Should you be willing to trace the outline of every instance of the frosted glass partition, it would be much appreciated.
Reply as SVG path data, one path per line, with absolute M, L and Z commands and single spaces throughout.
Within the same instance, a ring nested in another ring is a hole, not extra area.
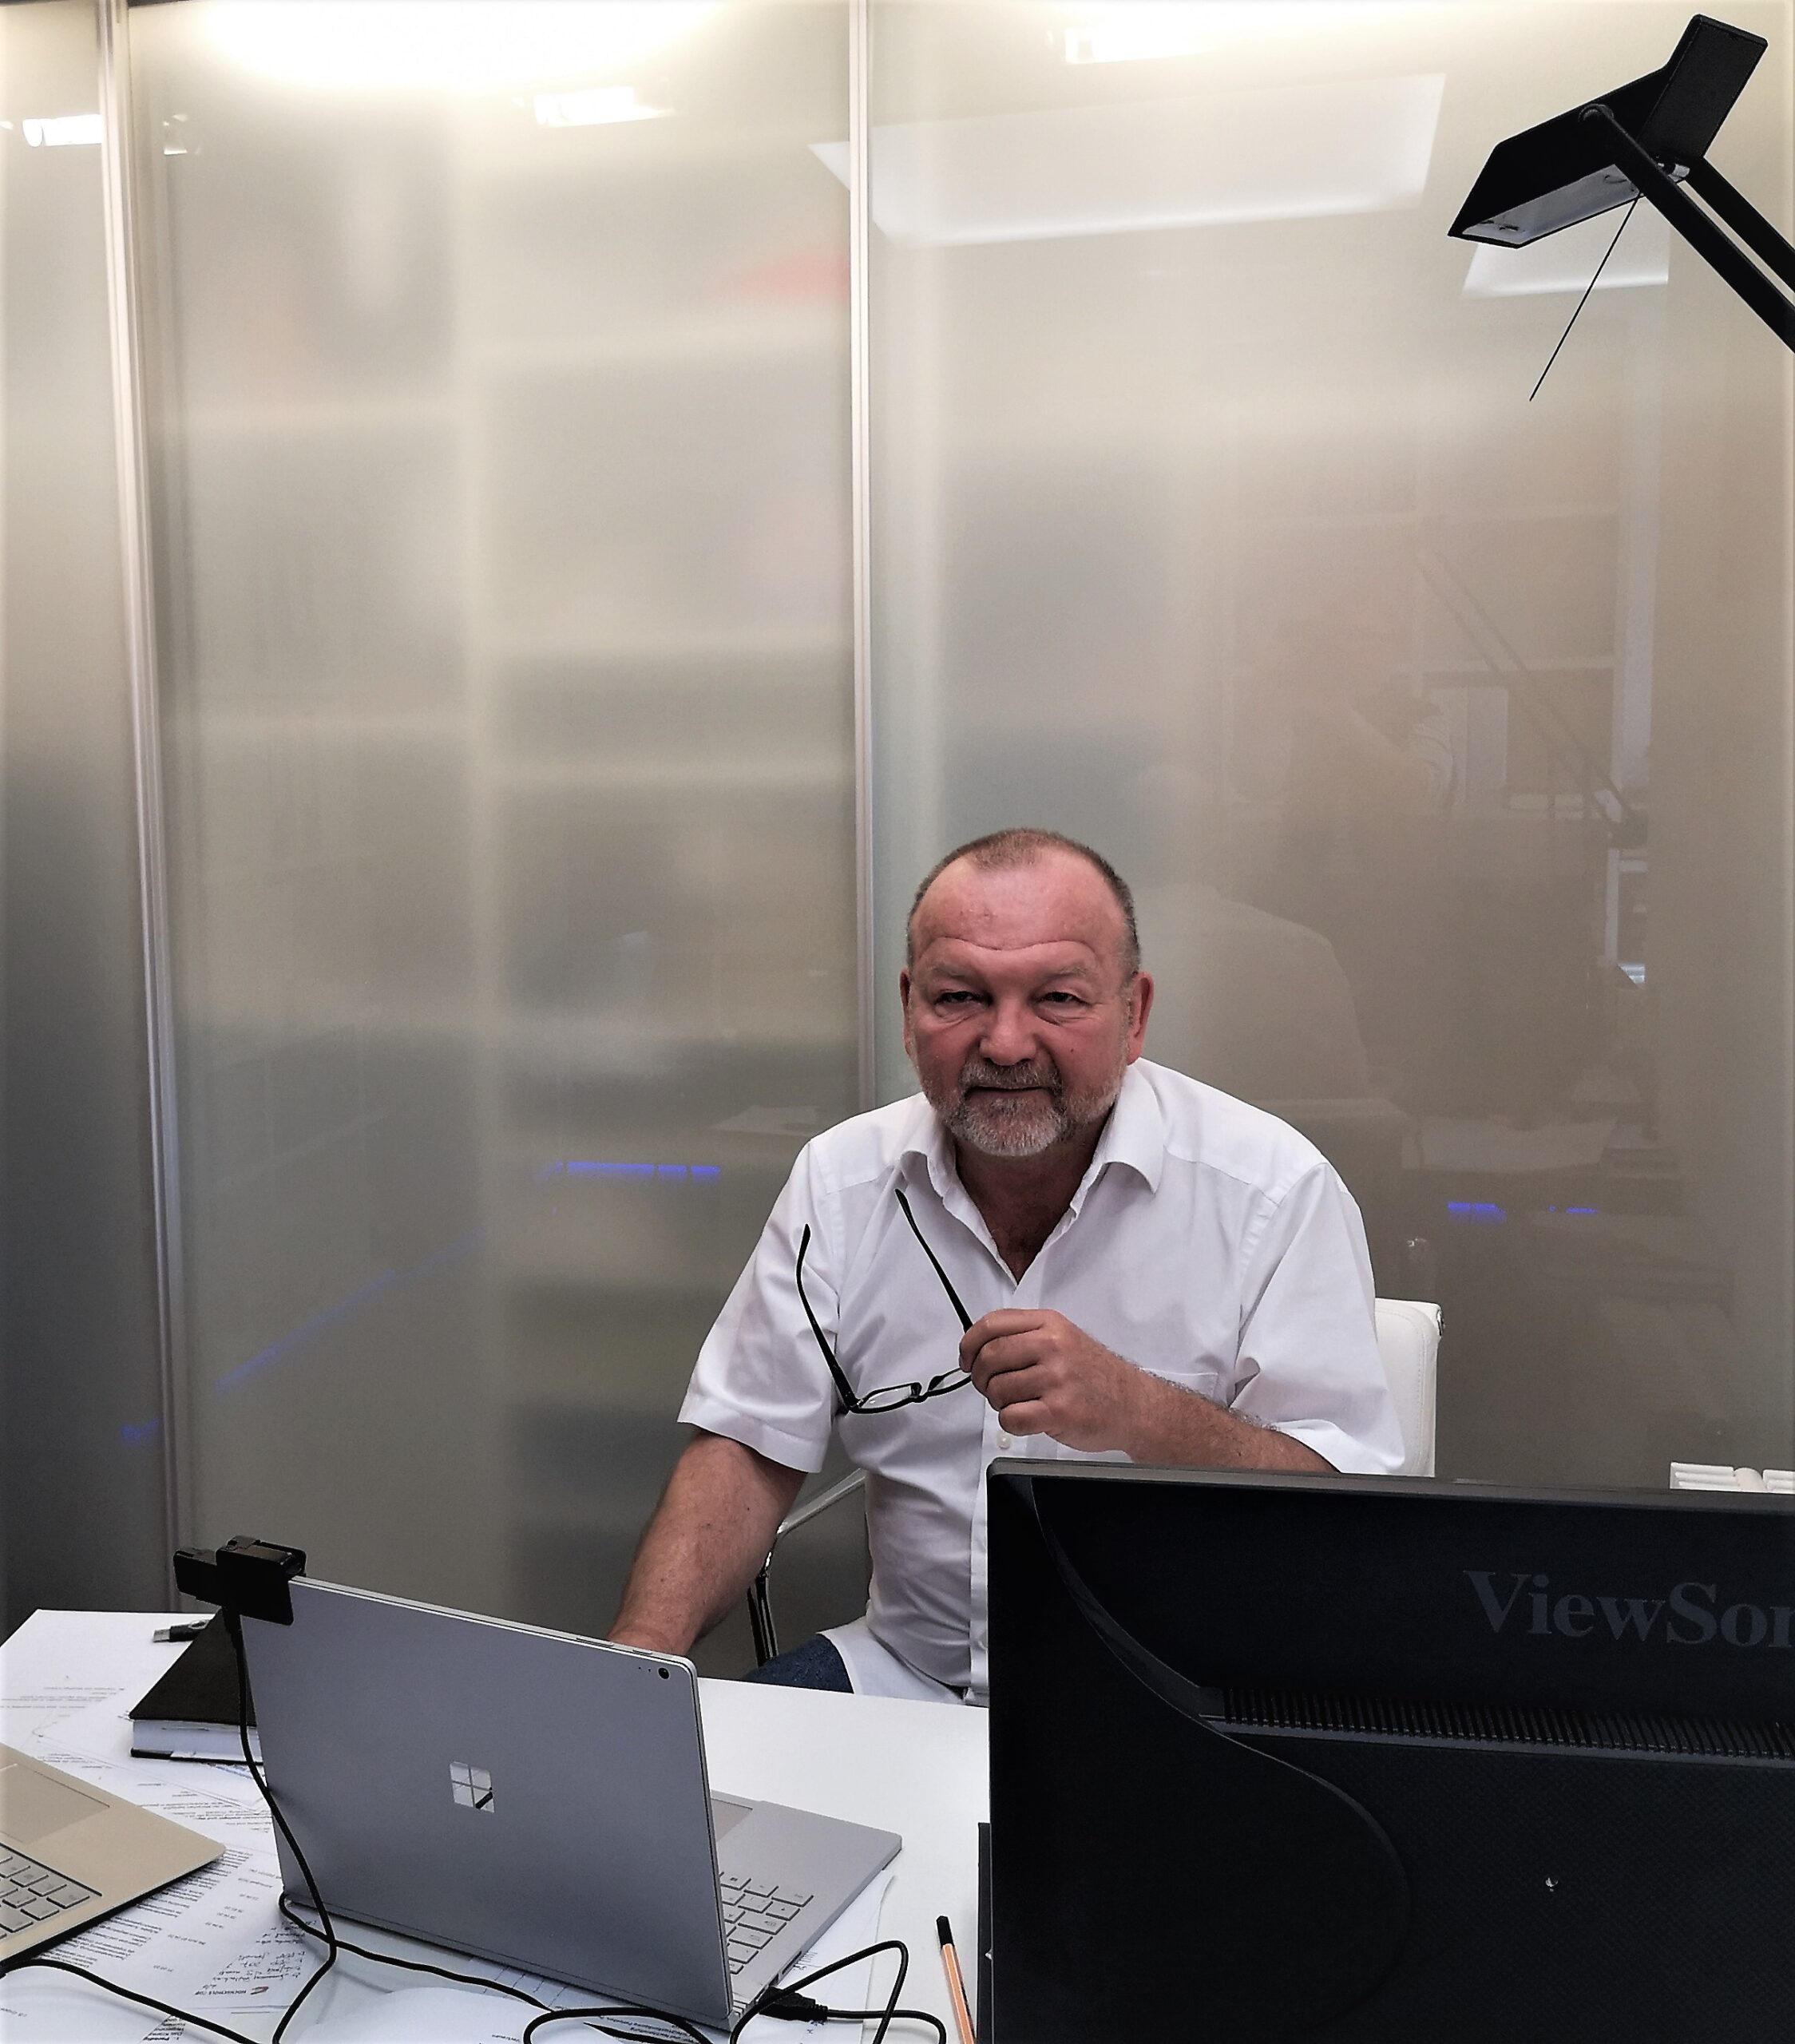
M 153 1242 L 150 1222 L 131 719 L 118 530 L 94 10 L 89 0 L 38 0 L 0 8 L 0 1632 L 39 1606 L 157 1605 L 166 1595 Z
M 317 1573 L 584 1630 L 602 1626 L 679 1438 L 673 1417 L 693 1357 L 801 1141 L 854 1107 L 852 694 L 849 636 L 846 194 L 812 147 L 844 132 L 846 15 L 838 5 L 196 0 L 130 18 L 158 303 L 159 475 L 196 1530 L 208 1539 L 244 1529 L 309 1547 Z
M 909 889 L 941 850 L 981 830 L 1026 820 L 1088 837 L 1135 881 L 1159 997 L 1148 1052 L 1286 1115 L 1336 1158 L 1366 1211 L 1382 1291 L 1444 1301 L 1439 1459 L 1448 1475 L 1663 1484 L 1671 1459 L 1788 1466 L 1792 1392 L 1791 430 L 1789 356 L 1716 279 L 1642 208 L 1535 402 L 1528 397 L 1619 216 L 1518 252 L 1475 251 L 1445 232 L 1494 141 L 1665 61 L 1689 14 L 1672 5 L 1063 5 L 877 2 L 872 143 L 875 770 L 881 1089 L 906 1088 L 894 988 Z M 1792 219 L 1791 9 L 1734 10 L 1772 49 L 1720 137 L 1714 160 L 1787 232 Z

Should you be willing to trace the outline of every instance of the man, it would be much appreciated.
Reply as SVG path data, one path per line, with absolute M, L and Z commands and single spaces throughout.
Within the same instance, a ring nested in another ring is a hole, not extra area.
M 973 842 L 944 859 L 917 892 L 901 984 L 905 1042 L 923 1093 L 842 1124 L 806 1147 L 699 1361 L 680 1417 L 697 1428 L 644 1536 L 612 1636 L 627 1644 L 682 1652 L 745 1592 L 806 1472 L 821 1467 L 833 1428 L 866 1476 L 873 1597 L 866 1622 L 783 1655 L 763 1676 L 815 1686 L 982 1699 L 985 1681 L 984 1468 L 997 1455 L 1082 1456 L 1207 1468 L 1389 1471 L 1401 1461 L 1401 1439 L 1376 1348 L 1370 1274 L 1357 1208 L 1319 1152 L 1276 1119 L 1140 1058 L 1152 1001 L 1127 886 L 1096 853 L 1052 833 L 1016 829 Z

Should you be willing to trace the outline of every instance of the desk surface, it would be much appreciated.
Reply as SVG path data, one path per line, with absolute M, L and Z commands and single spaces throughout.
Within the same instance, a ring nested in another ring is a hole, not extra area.
M 912 1966 L 903 1999 L 953 2022 L 936 1946 L 935 1916 L 946 1913 L 969 1951 L 976 1917 L 976 1827 L 987 1813 L 986 1721 L 983 1711 L 950 1705 L 829 1694 L 708 1680 L 699 1686 L 712 1789 L 789 1804 L 898 1832 L 905 1840 L 881 1913 L 880 1935 L 905 1940 Z M 30 1751 L 34 1734 L 73 1709 L 116 1695 L 120 1714 L 181 1650 L 151 1643 L 157 1614 L 38 1612 L 0 1650 L 0 1740 Z M 155 2018 L 69 1982 L 65 1994 L 90 1998 L 93 2044 L 146 2037 Z M 315 2003 L 309 2002 L 289 2036 L 297 2044 Z M 386 1969 L 381 1984 L 410 1985 L 406 1975 Z M 268 1926 L 245 1922 L 246 1945 Z M 119 1754 L 129 1750 L 122 1721 L 117 1731 Z

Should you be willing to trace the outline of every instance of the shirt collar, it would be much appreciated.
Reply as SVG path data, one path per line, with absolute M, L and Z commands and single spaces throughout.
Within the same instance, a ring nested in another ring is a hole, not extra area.
M 945 1202 L 950 1188 L 958 1182 L 952 1141 L 945 1126 L 925 1096 L 920 1091 L 912 1098 L 900 1153 L 900 1165 L 921 1164 L 937 1197 Z
M 1139 1060 L 1128 1066 L 1118 1097 L 1102 1135 L 1080 1195 L 1096 1180 L 1108 1163 L 1123 1164 L 1135 1171 L 1152 1190 L 1158 1189 L 1164 1162 L 1166 1143 L 1165 1120 L 1156 1095 Z
M 1075 1213 L 1108 1164 L 1123 1164 L 1135 1171 L 1152 1190 L 1158 1188 L 1164 1161 L 1166 1131 L 1163 1113 L 1153 1088 L 1139 1061 L 1129 1066 L 1089 1167 L 1071 1204 Z M 925 1096 L 914 1095 L 899 1155 L 902 1163 L 921 1162 L 937 1194 L 944 1200 L 959 1180 L 951 1137 Z

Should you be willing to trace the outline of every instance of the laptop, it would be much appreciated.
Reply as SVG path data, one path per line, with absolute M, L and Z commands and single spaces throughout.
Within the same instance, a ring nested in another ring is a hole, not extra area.
M 222 1845 L 8 1747 L 0 1746 L 0 1965 L 53 1941 L 220 1857 Z
M 245 1618 L 243 1626 L 264 1769 L 333 1916 L 342 1915 L 723 2029 L 817 1937 L 901 1848 L 898 1836 L 784 1807 L 709 1792 L 695 1670 L 687 1661 L 299 1578 L 291 1581 L 291 1626 Z M 283 1880 L 296 1903 L 307 1899 L 303 1873 L 282 1840 Z

